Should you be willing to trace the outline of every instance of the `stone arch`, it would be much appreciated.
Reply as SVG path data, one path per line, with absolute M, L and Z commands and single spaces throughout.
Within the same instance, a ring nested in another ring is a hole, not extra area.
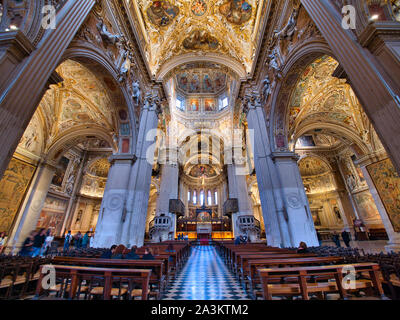
M 90 136 L 94 136 L 101 139 L 107 141 L 112 148 L 114 153 L 118 151 L 118 147 L 116 143 L 110 135 L 109 132 L 100 126 L 96 126 L 92 125 L 91 127 L 81 126 L 70 129 L 64 134 L 55 141 L 53 143 L 50 147 L 47 155 L 47 159 L 53 162 L 57 162 L 65 152 L 69 150 L 74 145 Z
M 364 141 L 360 137 L 358 133 L 352 130 L 341 125 L 335 123 L 325 122 L 324 123 L 320 122 L 313 122 L 300 127 L 297 131 L 294 137 L 292 147 L 294 152 L 294 147 L 297 140 L 303 135 L 311 131 L 316 129 L 320 129 L 331 130 L 347 139 L 357 146 L 357 152 L 355 152 L 359 157 L 370 153 L 370 149 Z
M 270 130 L 272 145 L 273 151 L 288 150 L 288 142 L 287 138 L 288 130 L 288 117 L 289 101 L 301 75 L 311 63 L 320 57 L 327 55 L 334 57 L 333 53 L 325 41 L 321 40 L 311 40 L 294 49 L 287 58 L 284 66 L 282 69 L 282 78 L 277 87 L 271 99 L 270 121 L 272 124 Z
M 69 59 L 77 62 L 83 65 L 106 84 L 108 90 L 115 92 L 110 96 L 112 96 L 116 113 L 118 114 L 117 110 L 126 109 L 128 112 L 128 120 L 130 127 L 131 142 L 130 147 L 130 151 L 133 152 L 136 146 L 136 139 L 138 127 L 138 114 L 140 114 L 139 105 L 135 105 L 128 91 L 127 86 L 121 84 L 118 80 L 119 72 L 104 51 L 86 42 L 80 41 L 74 41 L 65 51 L 58 64 L 59 66 L 65 61 Z M 119 126 L 121 122 L 120 117 L 116 117 Z

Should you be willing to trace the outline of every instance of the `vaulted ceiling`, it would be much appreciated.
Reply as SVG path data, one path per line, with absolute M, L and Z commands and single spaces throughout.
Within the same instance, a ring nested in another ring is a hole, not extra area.
M 263 6 L 266 0 L 167 0 L 163 1 L 141 0 L 134 1 L 130 0 L 131 15 L 141 33 L 142 45 L 151 73 L 155 76 L 162 65 L 171 58 L 190 53 L 195 55 L 208 54 L 224 56 L 234 60 L 242 65 L 247 72 L 251 71 L 255 55 L 263 13 Z

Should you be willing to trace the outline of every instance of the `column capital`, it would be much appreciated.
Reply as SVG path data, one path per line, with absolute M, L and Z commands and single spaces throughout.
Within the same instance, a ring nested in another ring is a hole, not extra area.
M 133 164 L 137 159 L 136 155 L 132 154 L 117 154 L 110 156 L 108 159 L 111 165 L 112 165 L 116 162 L 124 162 L 128 163 Z
M 248 114 L 249 111 L 253 109 L 254 110 L 257 108 L 261 108 L 262 106 L 261 102 L 261 98 L 259 94 L 255 92 L 251 92 L 253 93 L 246 94 L 242 100 L 243 108 L 243 112 L 247 114 Z
M 161 101 L 158 95 L 154 95 L 150 93 L 151 94 L 147 94 L 145 98 L 145 102 L 143 107 L 144 111 L 146 109 L 149 111 L 154 111 L 157 115 L 158 117 L 162 112 L 161 105 Z
M 18 62 L 22 61 L 23 58 L 30 55 L 35 48 L 34 46 L 21 30 L 14 31 L 0 32 L 0 46 L 7 49 L 8 53 L 9 51 L 13 57 L 17 59 Z
M 272 154 L 272 158 L 274 161 L 279 160 L 293 160 L 297 162 L 300 158 L 300 156 L 294 152 L 273 152 Z

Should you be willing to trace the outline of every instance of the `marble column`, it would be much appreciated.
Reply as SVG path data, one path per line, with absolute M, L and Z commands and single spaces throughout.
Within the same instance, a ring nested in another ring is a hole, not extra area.
M 20 216 L 18 223 L 18 226 L 15 230 L 14 234 L 11 235 L 9 245 L 15 253 L 15 249 L 21 246 L 23 242 L 28 236 L 30 232 L 36 229 L 37 223 L 47 195 L 56 167 L 46 163 L 40 164 L 38 175 L 27 201 L 24 209 Z
M 260 103 L 253 98 L 246 97 L 244 102 L 245 104 L 244 109 L 247 113 L 247 117 L 248 127 L 254 137 L 254 145 L 251 146 L 254 154 L 254 163 L 259 191 L 263 217 L 264 219 L 266 236 L 268 245 L 278 247 L 278 246 L 285 247 L 291 246 L 292 243 L 288 229 L 287 217 L 282 199 L 279 182 L 275 166 L 271 158 L 271 149 L 268 131 L 265 118 L 264 111 Z
M 137 159 L 131 170 L 127 203 L 127 214 L 120 235 L 120 242 L 128 247 L 135 245 L 139 247 L 144 244 L 145 226 L 150 188 L 152 169 L 154 158 L 154 140 L 156 136 L 156 131 L 158 124 L 158 116 L 160 113 L 160 107 L 158 99 L 148 96 L 141 114 L 138 138 L 136 148 L 136 155 Z
M 333 1 L 323 0 L 319 1 L 311 0 L 300 0 L 310 17 L 314 22 L 330 47 L 334 55 L 346 73 L 353 89 L 376 131 L 382 143 L 389 154 L 397 171 L 400 172 L 400 139 L 396 138 L 400 135 L 400 87 L 399 82 L 393 81 L 393 70 L 397 70 L 399 65 L 398 44 L 392 43 L 396 50 L 388 50 L 392 52 L 381 57 L 375 56 L 358 42 L 354 35 L 354 30 L 342 28 L 343 16 L 334 5 Z M 382 37 L 388 39 L 388 35 L 398 33 L 398 22 L 386 28 L 386 34 Z M 375 38 L 380 32 L 373 34 L 368 34 L 368 39 Z M 379 52 L 383 53 L 382 46 L 377 46 Z M 381 59 L 386 59 L 386 63 L 382 63 Z M 370 25 L 378 25 L 378 23 L 370 23 Z M 385 70 L 381 67 L 388 67 L 391 67 Z M 380 27 L 385 23 L 379 22 Z M 382 40 L 378 40 L 382 45 Z
M 177 163 L 167 163 L 162 165 L 160 191 L 157 201 L 156 216 L 160 216 L 162 214 L 171 218 L 171 228 L 166 232 L 162 234 L 162 241 L 168 240 L 168 233 L 173 231 L 173 238 L 175 238 L 176 224 L 176 214 L 169 212 L 169 199 L 178 199 L 178 188 L 179 172 L 179 168 Z
M 395 231 L 388 215 L 388 214 L 369 173 L 366 167 L 378 161 L 383 160 L 382 157 L 371 155 L 372 156 L 367 156 L 359 160 L 358 163 L 360 166 L 370 191 L 380 215 L 387 234 L 389 239 L 389 240 L 385 248 L 388 252 L 393 251 L 397 252 L 400 251 L 400 233 Z M 384 177 L 381 178 L 384 179 Z
M 273 158 L 279 175 L 285 206 L 287 210 L 289 229 L 291 235 L 292 245 L 297 247 L 301 241 L 305 242 L 308 246 L 319 246 L 311 212 L 298 165 L 297 162 L 299 158 L 295 153 L 289 152 L 280 152 L 278 153 L 273 153 Z
M 126 208 L 126 200 L 130 174 L 133 162 L 135 161 L 135 155 L 124 155 L 118 154 L 110 157 L 111 165 L 109 171 L 106 185 L 101 205 L 95 233 L 93 246 L 102 248 L 109 247 L 114 244 L 119 244 L 119 236 L 121 231 L 124 215 Z
M 60 58 L 91 10 L 96 0 L 83 0 L 79 1 L 67 1 L 57 14 L 56 21 L 56 28 L 47 30 L 36 48 L 20 30 L 0 33 L 0 73 L 14 76 L 5 78 L 9 80 L 1 82 L 0 103 L 0 176 L 2 176 L 20 140 L 46 89 L 45 86 L 54 70 L 60 62 Z

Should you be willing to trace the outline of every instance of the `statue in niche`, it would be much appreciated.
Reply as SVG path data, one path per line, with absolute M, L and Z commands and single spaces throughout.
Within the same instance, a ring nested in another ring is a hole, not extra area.
M 281 39 L 281 38 L 288 39 L 290 42 L 296 30 L 297 21 L 299 10 L 299 6 L 298 6 L 293 9 L 293 10 L 291 15 L 285 27 L 279 32 L 276 29 L 274 32 L 274 38 Z
M 108 31 L 108 29 L 106 25 L 102 19 L 96 25 L 99 32 L 103 41 L 104 42 L 108 44 L 114 45 L 121 40 L 119 35 L 115 35 Z
M 68 194 L 71 195 L 73 191 L 74 181 L 75 183 L 75 176 L 73 172 L 69 177 L 66 184 L 66 189 L 65 189 Z
M 77 216 L 75 223 L 75 227 L 78 227 L 80 222 L 81 222 L 82 214 L 83 216 L 83 211 L 81 210 L 79 210 Z
M 349 186 L 350 191 L 353 191 L 356 187 L 356 182 L 354 177 L 351 173 L 350 175 L 348 175 L 346 180 L 347 182 L 348 188 Z
M 342 221 L 342 216 L 341 218 L 340 209 L 339 211 L 338 207 L 335 206 L 334 208 L 334 212 L 336 216 L 339 221 Z

